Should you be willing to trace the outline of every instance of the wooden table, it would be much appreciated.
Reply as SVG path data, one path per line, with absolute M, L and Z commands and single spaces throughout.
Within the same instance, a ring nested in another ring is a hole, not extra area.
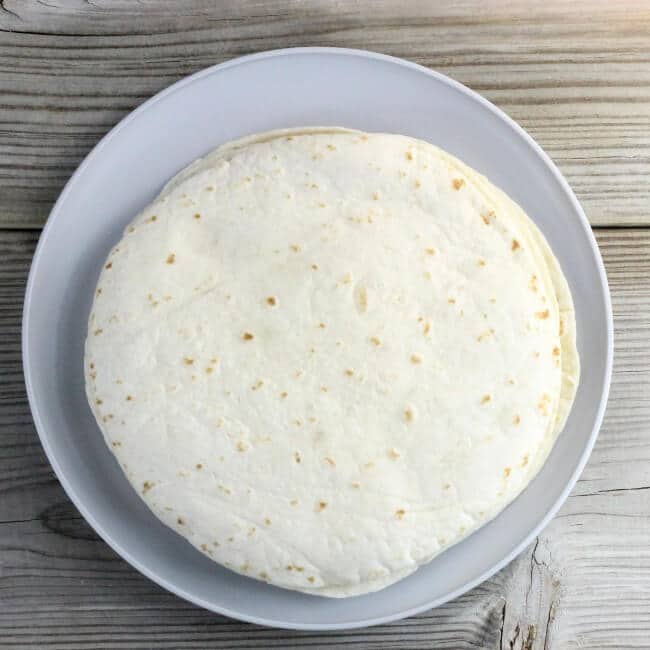
M 265 648 L 269 647 L 460 648 L 537 649 L 650 647 L 650 121 L 650 2 L 492 2 L 287 2 L 216 3 L 209 0 L 168 2 L 113 0 L 1 0 L 0 5 L 0 521 L 0 648 Z M 564 508 L 532 546 L 494 578 L 445 606 L 404 621 L 370 629 L 330 634 L 293 633 L 243 624 L 203 611 L 163 591 L 128 566 L 97 537 L 65 496 L 41 449 L 27 405 L 20 360 L 20 321 L 25 282 L 39 232 L 62 185 L 89 150 L 120 118 L 154 93 L 189 73 L 232 57 L 266 49 L 303 45 L 360 47 L 404 57 L 439 70 L 485 95 L 523 125 L 557 162 L 580 199 L 594 227 L 609 274 L 616 321 L 616 363 L 607 416 L 591 460 Z

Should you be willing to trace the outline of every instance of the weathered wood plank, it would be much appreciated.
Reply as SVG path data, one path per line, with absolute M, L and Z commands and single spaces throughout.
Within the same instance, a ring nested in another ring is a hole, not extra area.
M 551 648 L 645 648 L 650 634 L 650 546 L 650 336 L 650 230 L 603 229 L 597 233 L 607 267 L 615 311 L 617 354 L 611 400 L 602 432 L 586 471 L 562 510 L 531 548 L 490 581 L 451 603 L 408 620 L 371 629 L 328 634 L 293 633 L 247 625 L 210 614 L 177 599 L 136 573 L 99 540 L 68 500 L 51 471 L 38 442 L 26 403 L 20 361 L 20 326 L 21 304 L 28 268 L 38 235 L 35 231 L 0 232 L 0 475 L 0 644 L 4 648 L 203 648 L 310 647 L 345 648 L 355 643 L 364 648 L 489 648 L 497 650 L 539 650 Z
M 527 128 L 556 160 L 574 188 L 594 225 L 649 224 L 650 170 L 650 6 L 645 2 L 576 1 L 512 2 L 395 3 L 388 0 L 347 2 L 276 0 L 243 3 L 190 0 L 181 3 L 131 2 L 124 0 L 68 1 L 4 0 L 0 6 L 0 225 L 19 228 L 40 226 L 67 178 L 98 139 L 129 111 L 163 87 L 194 71 L 236 56 L 262 50 L 301 45 L 324 45 L 365 48 L 407 58 L 444 72 L 484 94 Z

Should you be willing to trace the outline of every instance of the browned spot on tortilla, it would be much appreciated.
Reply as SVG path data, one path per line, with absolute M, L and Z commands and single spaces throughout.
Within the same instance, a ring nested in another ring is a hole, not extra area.
M 559 356 L 561 352 L 559 347 L 555 346 L 552 351 L 553 356 Z
M 515 425 L 519 425 L 521 421 L 521 419 L 520 415 L 516 414 L 513 418 L 513 424 Z
M 267 304 L 274 306 L 277 304 L 277 299 L 273 296 L 269 296 L 266 300 Z
M 487 403 L 491 401 L 491 397 L 489 394 L 485 394 L 481 399 L 481 404 L 483 404 Z
M 525 467 L 528 463 L 529 461 L 529 457 L 527 453 L 522 459 L 521 466 L 521 467 Z
M 510 476 L 511 472 L 512 471 L 510 467 L 506 467 L 505 469 L 504 467 L 504 474 L 506 478 Z
M 254 339 L 254 335 L 252 333 L 248 332 L 244 332 L 242 336 L 243 340 L 249 341 Z
M 184 359 L 183 360 L 186 365 L 191 365 L 194 363 L 194 359 L 189 357 L 184 357 Z
M 547 310 L 536 312 L 535 315 L 538 318 L 544 320 L 549 318 L 550 314 L 549 310 L 547 308 Z
M 512 240 L 511 249 L 513 251 L 515 251 L 521 247 L 519 242 L 515 239 Z
M 395 513 L 395 517 L 398 519 L 402 519 L 405 517 L 406 513 L 407 512 L 403 509 L 398 509 Z
M 174 253 L 170 253 L 167 258 L 166 261 L 167 264 L 174 264 L 175 262 L 175 255 Z
M 452 183 L 453 187 L 456 191 L 460 190 L 464 185 L 465 183 L 464 179 L 460 178 L 456 178 L 458 179 L 453 179 Z

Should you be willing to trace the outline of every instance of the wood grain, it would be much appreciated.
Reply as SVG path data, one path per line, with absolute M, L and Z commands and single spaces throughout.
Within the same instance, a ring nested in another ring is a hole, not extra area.
M 242 624 L 204 611 L 175 598 L 135 572 L 98 539 L 64 494 L 43 454 L 31 420 L 25 394 L 20 359 L 20 328 L 21 304 L 28 269 L 38 236 L 36 231 L 0 231 L 0 548 L 0 647 L 5 648 L 347 648 L 355 644 L 364 648 L 485 648 L 503 650 L 539 650 L 575 648 L 645 648 L 650 634 L 650 393 L 650 229 L 600 229 L 597 234 L 609 276 L 615 313 L 617 354 L 611 398 L 602 431 L 589 464 L 565 506 L 532 547 L 491 580 L 449 604 L 410 619 L 370 629 L 328 634 L 295 633 Z
M 214 2 L 206 0 L 171 2 L 112 0 L 1 0 L 0 11 L 0 225 L 16 228 L 40 227 L 68 177 L 94 144 L 123 116 L 153 94 L 189 73 L 242 54 L 288 46 L 321 45 L 364 48 L 404 57 L 448 74 L 488 97 L 528 129 L 557 162 L 581 200 L 593 225 L 650 225 L 648 175 L 650 171 L 650 4 L 646 2 L 564 1 L 403 2 L 360 0 L 353 2 L 274 0 L 263 2 Z

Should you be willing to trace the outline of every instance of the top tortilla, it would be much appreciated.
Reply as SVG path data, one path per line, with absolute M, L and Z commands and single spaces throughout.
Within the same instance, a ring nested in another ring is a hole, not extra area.
M 104 436 L 131 483 L 154 513 L 202 552 L 235 571 L 283 587 L 337 598 L 374 591 L 402 578 L 494 517 L 532 480 L 546 458 L 569 412 L 579 375 L 573 308 L 569 288 L 544 237 L 518 206 L 480 175 L 435 146 L 403 136 L 319 128 L 267 133 L 228 144 L 182 171 L 132 223 L 105 262 L 91 313 L 85 363 L 88 399 Z

